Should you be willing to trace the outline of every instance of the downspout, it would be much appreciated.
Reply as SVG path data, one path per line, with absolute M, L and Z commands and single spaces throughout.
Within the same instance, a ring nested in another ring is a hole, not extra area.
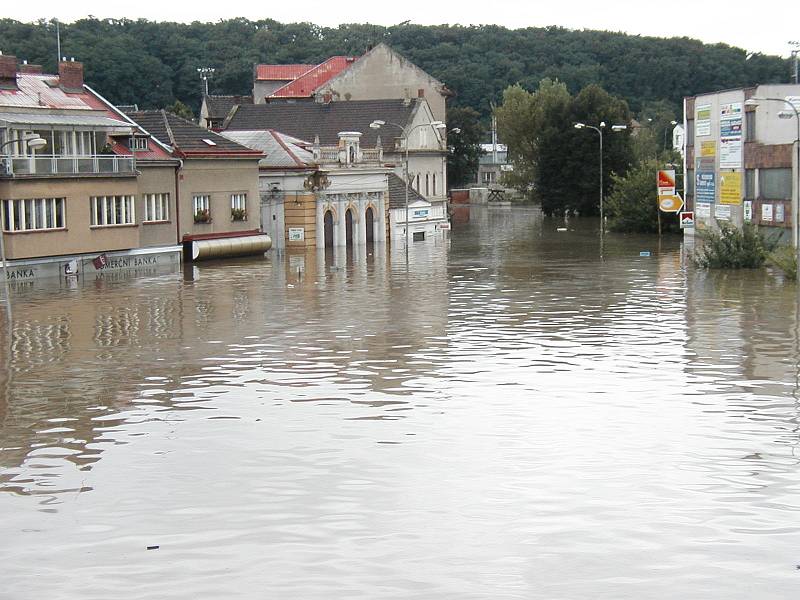
M 175 210 L 176 232 L 176 242 L 178 245 L 182 245 L 180 231 L 180 182 L 180 172 L 183 166 L 183 159 L 178 159 L 179 163 L 176 167 L 175 172 Z

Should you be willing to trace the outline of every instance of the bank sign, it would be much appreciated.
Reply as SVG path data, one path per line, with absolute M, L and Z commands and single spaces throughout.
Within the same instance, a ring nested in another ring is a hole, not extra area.
M 696 201 L 699 203 L 713 203 L 716 198 L 716 174 L 712 171 L 698 171 L 695 178 L 696 196 Z

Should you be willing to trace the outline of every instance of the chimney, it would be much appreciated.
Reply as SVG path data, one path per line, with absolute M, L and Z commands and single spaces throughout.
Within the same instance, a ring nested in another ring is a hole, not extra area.
M 60 87 L 64 90 L 70 92 L 82 92 L 84 80 L 83 77 L 83 64 L 80 62 L 76 62 L 73 57 L 70 61 L 60 61 L 58 67 L 59 79 Z
M 41 65 L 29 64 L 24 60 L 23 64 L 19 65 L 19 72 L 26 74 L 43 74 L 43 68 Z
M 4 55 L 0 54 L 0 88 L 16 88 L 17 64 L 17 60 L 15 56 L 11 55 Z

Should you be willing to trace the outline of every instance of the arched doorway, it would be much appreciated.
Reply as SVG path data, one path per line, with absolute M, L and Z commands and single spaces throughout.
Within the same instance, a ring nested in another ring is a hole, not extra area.
M 372 207 L 367 207 L 365 214 L 366 236 L 366 241 L 369 245 L 374 242 L 374 213 Z
M 353 214 L 352 210 L 348 208 L 345 213 L 346 245 L 350 248 L 353 244 Z
M 333 248 L 333 215 L 331 210 L 327 210 L 324 215 L 324 244 L 325 248 Z

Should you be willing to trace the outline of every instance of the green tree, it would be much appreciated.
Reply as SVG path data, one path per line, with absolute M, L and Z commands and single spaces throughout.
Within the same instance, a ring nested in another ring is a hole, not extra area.
M 625 173 L 632 159 L 629 131 L 612 134 L 612 124 L 627 125 L 630 119 L 626 103 L 622 100 L 612 96 L 597 85 L 589 85 L 573 98 L 563 83 L 544 78 L 536 92 L 530 93 L 518 86 L 509 87 L 504 94 L 503 103 L 496 111 L 501 138 L 509 145 L 509 156 L 515 170 L 507 176 L 508 183 L 521 190 L 526 191 L 539 201 L 546 215 L 572 210 L 584 214 L 597 214 L 599 210 L 599 196 L 600 156 L 598 135 L 590 128 L 576 130 L 574 126 L 579 122 L 602 128 L 604 133 L 603 165 L 604 194 L 610 186 L 610 173 Z
M 194 120 L 194 115 L 190 108 L 182 102 L 180 100 L 176 100 L 173 104 L 165 109 L 166 111 L 183 118 L 192 121 Z
M 447 172 L 448 182 L 451 187 L 459 187 L 475 181 L 479 160 L 482 153 L 480 144 L 485 132 L 480 120 L 479 112 L 471 108 L 455 108 L 449 109 L 447 116 L 448 142 L 450 149 L 447 165 Z M 458 132 L 453 131 L 456 128 Z

